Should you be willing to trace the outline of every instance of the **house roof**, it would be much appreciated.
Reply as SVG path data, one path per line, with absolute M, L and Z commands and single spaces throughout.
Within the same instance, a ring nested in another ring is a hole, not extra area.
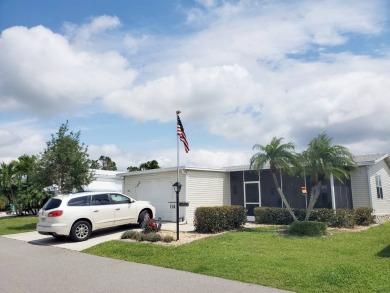
M 370 154 L 358 155 L 354 156 L 354 159 L 356 163 L 360 166 L 364 166 L 376 164 L 382 160 L 385 160 L 389 167 L 390 169 L 390 158 L 389 154 L 385 153 L 380 153 L 376 154 Z M 244 165 L 242 166 L 238 166 L 226 167 L 227 171 L 236 171 L 249 170 L 249 165 Z M 264 169 L 269 169 L 270 167 L 268 163 L 264 166 L 263 170 Z
M 102 191 L 121 192 L 122 190 L 122 184 L 119 184 L 114 182 L 94 181 L 88 185 L 83 187 L 84 191 Z
M 372 165 L 377 163 L 381 161 L 381 160 L 385 160 L 388 165 L 390 163 L 390 159 L 388 154 L 384 153 L 380 153 L 378 154 L 372 154 L 358 155 L 354 157 L 355 161 L 357 162 L 359 166 L 363 166 Z
M 116 175 L 117 175 L 124 172 L 122 171 L 114 171 L 106 170 L 94 169 L 90 169 L 90 170 L 96 178 L 97 177 L 116 177 Z
M 117 175 L 122 177 L 127 176 L 131 176 L 149 174 L 157 173 L 170 172 L 177 171 L 177 167 L 170 167 L 168 168 L 164 168 L 145 170 L 139 171 L 135 171 L 117 174 Z M 220 172 L 226 172 L 226 168 L 211 168 L 193 167 L 179 166 L 179 171 L 184 171 L 188 170 L 199 171 Z
M 387 163 L 390 169 L 390 158 L 388 154 L 384 153 L 376 154 L 358 155 L 353 157 L 359 166 L 373 165 L 383 160 Z M 180 166 L 178 170 L 212 171 L 210 172 L 226 172 L 241 171 L 250 170 L 250 165 L 241 165 L 239 166 L 231 166 L 220 168 L 212 168 L 192 167 Z M 126 176 L 131 176 L 148 174 L 157 173 L 177 171 L 177 167 L 170 167 L 168 168 L 163 168 L 147 170 L 122 173 L 118 173 L 117 176 L 125 177 Z M 269 163 L 267 163 L 262 169 L 270 169 Z

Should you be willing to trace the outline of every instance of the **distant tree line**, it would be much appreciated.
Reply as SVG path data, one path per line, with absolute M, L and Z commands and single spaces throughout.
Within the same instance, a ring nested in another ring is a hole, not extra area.
M 56 192 L 63 193 L 69 193 L 73 191 L 79 191 L 93 180 L 94 175 L 91 169 L 110 170 L 117 170 L 116 164 L 109 156 L 102 156 L 97 160 L 89 160 L 88 147 L 80 142 L 80 131 L 76 132 L 69 130 L 68 121 L 60 126 L 57 133 L 51 135 L 51 139 L 46 143 L 46 147 L 43 152 L 37 155 L 23 155 L 7 164 L 3 162 L 0 165 L 0 209 L 4 210 L 7 206 L 12 207 L 17 214 L 30 213 L 36 214 L 38 210 L 46 200 Z M 157 160 L 153 160 L 141 164 L 137 169 L 142 170 L 159 168 Z
M 28 212 L 36 214 L 39 207 L 53 194 L 53 190 L 57 190 L 61 193 L 68 193 L 74 190 L 81 190 L 83 185 L 88 185 L 93 179 L 93 175 L 90 171 L 90 163 L 87 146 L 80 142 L 80 132 L 69 131 L 68 124 L 68 120 L 66 123 L 62 124 L 56 134 L 51 134 L 51 140 L 46 143 L 46 147 L 44 151 L 38 155 L 23 155 L 7 164 L 3 162 L 0 167 L 0 203 L 2 208 L 8 204 L 14 207 L 16 213 L 21 214 Z
M 159 169 L 160 167 L 157 161 L 155 160 L 151 160 L 153 161 L 148 161 L 139 165 L 139 167 L 135 167 L 133 166 L 127 167 L 127 170 L 130 172 L 135 171 L 139 171 L 155 169 Z

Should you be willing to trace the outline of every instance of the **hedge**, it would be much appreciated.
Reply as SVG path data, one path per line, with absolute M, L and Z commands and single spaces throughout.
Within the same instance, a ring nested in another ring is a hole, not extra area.
M 357 225 L 360 225 L 367 226 L 373 223 L 374 223 L 375 216 L 372 215 L 373 209 L 371 208 L 359 208 L 355 209 L 355 220 Z
M 244 225 L 246 221 L 247 215 L 246 209 L 242 206 L 217 206 L 215 207 L 198 207 L 195 211 L 195 217 L 194 224 L 196 232 L 205 233 L 215 233 L 228 230 L 236 229 Z
M 355 210 L 347 209 L 337 209 L 336 213 L 331 209 L 319 208 L 321 209 L 313 209 L 308 221 L 322 222 L 331 227 L 340 227 L 351 228 L 356 225 L 368 225 L 372 223 L 374 218 L 372 215 L 372 209 L 360 208 Z M 258 207 L 254 209 L 255 222 L 261 224 L 287 225 L 291 224 L 293 220 L 287 209 L 283 208 L 265 207 Z M 294 213 L 299 221 L 303 221 L 306 214 L 306 209 L 293 209 Z

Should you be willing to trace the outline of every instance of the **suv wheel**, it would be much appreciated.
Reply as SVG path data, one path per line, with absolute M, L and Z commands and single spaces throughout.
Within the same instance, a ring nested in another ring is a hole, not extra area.
M 72 239 L 73 240 L 77 242 L 83 241 L 88 240 L 91 234 L 91 226 L 89 222 L 83 220 L 75 223 L 72 227 L 70 235 Z
M 150 218 L 151 218 L 150 212 L 146 210 L 145 210 L 140 213 L 138 221 L 140 226 L 141 226 L 143 222 Z

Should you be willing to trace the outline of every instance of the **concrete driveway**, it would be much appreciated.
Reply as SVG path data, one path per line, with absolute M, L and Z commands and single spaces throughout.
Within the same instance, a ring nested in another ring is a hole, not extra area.
M 104 242 L 112 240 L 119 240 L 123 232 L 127 230 L 122 228 L 119 232 L 118 229 L 112 229 L 96 232 L 92 236 L 89 240 L 81 242 L 74 242 L 69 238 L 63 240 L 59 240 L 51 236 L 41 235 L 37 231 L 21 233 L 17 234 L 5 235 L 3 237 L 11 239 L 18 240 L 30 243 L 35 245 L 50 246 L 78 251 L 80 251 Z
M 276 293 L 284 291 L 271 288 L 212 277 L 186 272 L 140 264 L 96 256 L 51 246 L 33 245 L 27 242 L 0 237 L 0 261 L 1 293 L 19 293 L 25 292 L 38 293 L 54 292 L 59 293 L 76 292 L 81 293 L 120 292 L 167 292 L 171 293 L 182 292 L 190 293 L 201 292 L 222 292 L 226 293 L 235 292 L 244 292 L 249 293 L 253 292 Z
M 95 232 L 89 240 L 82 242 L 73 242 L 69 239 L 65 240 L 58 240 L 53 237 L 41 235 L 36 232 L 31 232 L 0 236 L 0 275 L 2 280 L 1 293 L 36 292 L 43 293 L 55 291 L 59 293 L 72 292 L 141 292 L 145 291 L 156 292 L 167 292 L 171 293 L 180 292 L 192 293 L 203 292 L 221 292 L 225 293 L 236 292 L 247 292 L 282 293 L 286 291 L 213 277 L 158 267 L 95 256 L 82 253 L 80 251 L 106 241 L 119 239 L 123 232 L 135 227 L 124 226 Z M 165 230 L 171 230 L 176 231 L 176 223 L 166 223 L 162 225 Z M 180 231 L 193 231 L 194 227 L 190 225 L 180 225 Z
M 122 234 L 126 231 L 132 229 L 136 229 L 139 227 L 135 226 L 124 226 L 113 228 L 97 231 L 92 234 L 91 238 L 86 241 L 78 242 L 73 242 L 70 238 L 62 240 L 63 239 L 59 240 L 51 236 L 41 235 L 35 231 L 16 234 L 4 235 L 3 237 L 11 239 L 18 240 L 30 243 L 35 245 L 50 246 L 78 251 L 82 251 L 83 250 L 101 243 L 106 242 L 112 240 L 119 240 Z M 162 227 L 164 231 L 165 230 L 169 230 L 176 231 L 176 223 L 163 223 Z M 194 227 L 191 225 L 185 224 L 187 225 L 180 225 L 179 230 L 182 231 L 193 231 Z

